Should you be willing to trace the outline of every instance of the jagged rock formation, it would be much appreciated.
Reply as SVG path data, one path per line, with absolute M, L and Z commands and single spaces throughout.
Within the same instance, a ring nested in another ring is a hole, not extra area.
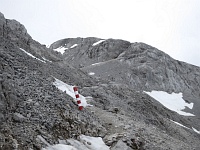
M 115 45 L 115 40 L 107 40 L 95 45 L 95 43 L 102 39 L 94 38 L 82 38 L 62 40 L 53 44 L 50 49 L 33 40 L 24 27 L 17 21 L 5 19 L 0 12 L 0 123 L 0 149 L 6 150 L 13 149 L 31 149 L 35 150 L 47 146 L 46 140 L 50 144 L 55 144 L 67 139 L 72 138 L 78 140 L 78 135 L 83 134 L 93 136 L 101 136 L 107 145 L 111 146 L 111 150 L 118 150 L 122 145 L 124 149 L 171 149 L 175 150 L 180 149 L 199 149 L 200 135 L 193 131 L 192 127 L 200 130 L 198 118 L 181 116 L 176 113 L 169 110 L 143 92 L 138 90 L 141 87 L 135 87 L 125 82 L 120 82 L 116 76 L 114 81 L 110 78 L 97 78 L 89 75 L 84 71 L 90 71 L 90 65 L 94 63 L 102 62 L 106 63 L 114 61 L 123 60 L 122 63 L 126 62 L 124 51 L 132 45 L 128 42 L 120 40 Z M 72 103 L 72 98 L 59 90 L 53 85 L 55 77 L 71 85 L 79 85 L 80 93 L 86 96 L 92 96 L 90 103 L 94 106 L 83 110 L 78 112 L 76 104 Z M 52 50 L 61 45 L 67 49 L 64 55 Z M 191 129 L 181 127 L 169 120 L 173 120 L 186 126 Z M 140 59 L 140 54 L 134 57 Z M 148 87 L 141 85 L 144 89 Z M 102 77 L 101 72 L 98 77 Z M 36 58 L 30 57 L 31 54 Z M 81 65 L 82 70 L 78 69 Z

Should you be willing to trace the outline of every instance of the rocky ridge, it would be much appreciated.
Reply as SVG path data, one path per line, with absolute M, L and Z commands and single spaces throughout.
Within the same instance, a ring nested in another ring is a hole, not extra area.
M 3 24 L 0 28 L 3 32 L 0 37 L 0 115 L 0 119 L 1 123 L 0 128 L 0 149 L 40 149 L 47 145 L 37 138 L 40 134 L 48 143 L 52 144 L 61 139 L 76 138 L 79 134 L 99 135 L 98 130 L 104 131 L 104 128 L 98 119 L 90 112 L 86 110 L 81 113 L 77 110 L 77 106 L 73 103 L 72 98 L 58 90 L 53 84 L 54 78 L 58 78 L 72 85 L 84 86 L 93 85 L 94 83 L 92 79 L 84 73 L 65 64 L 65 68 L 59 65 L 59 54 L 49 49 L 49 51 L 42 45 L 32 39 L 27 34 L 22 34 L 25 29 L 17 22 L 13 20 L 13 24 L 16 28 L 10 28 L 10 25 Z M 44 61 L 40 61 L 31 57 L 21 50 L 20 48 L 22 48 L 36 57 Z M 23 39 L 25 35 L 29 37 L 29 44 Z M 1 20 L 5 19 L 1 14 Z M 12 19 L 6 22 L 12 23 Z M 85 85 L 83 81 L 88 81 Z M 15 32 L 15 30 L 19 30 L 19 32 Z M 47 54 L 43 52 L 47 50 Z M 46 61 L 42 58 L 46 57 Z
M 0 149 L 4 150 L 15 149 L 33 149 L 33 150 L 48 146 L 46 142 L 52 145 L 64 140 L 68 145 L 67 139 L 71 138 L 79 141 L 79 135 L 83 134 L 91 136 L 98 136 L 102 137 L 106 144 L 109 145 L 111 150 L 128 149 L 199 149 L 199 145 L 200 135 L 192 130 L 192 126 L 199 131 L 198 118 L 180 116 L 166 108 L 149 96 L 136 88 L 130 88 L 130 85 L 118 82 L 105 78 L 98 78 L 90 76 L 85 72 L 84 68 L 94 63 L 105 61 L 109 61 L 107 54 L 102 53 L 97 55 L 101 57 L 82 64 L 71 63 L 67 61 L 67 52 L 63 55 L 48 48 L 33 40 L 27 32 L 23 25 L 14 20 L 9 20 L 4 18 L 3 14 L 0 13 L 0 122 Z M 89 102 L 93 107 L 86 108 L 82 111 L 78 111 L 76 105 L 69 96 L 56 88 L 53 84 L 55 77 L 71 85 L 79 85 L 80 93 L 85 96 L 92 96 L 92 100 Z M 119 53 L 113 54 L 111 52 L 119 47 L 119 52 L 128 47 L 128 41 L 127 44 L 115 46 L 113 45 L 108 47 L 114 46 L 110 52 L 109 57 L 116 57 Z M 78 37 L 78 40 L 87 42 L 92 44 L 102 39 L 93 38 L 83 39 Z M 69 51 L 73 50 L 77 49 L 80 45 L 71 48 L 77 41 L 62 46 L 68 47 Z M 178 122 L 191 129 L 181 127 L 171 121 L 172 120 Z M 92 54 L 90 47 L 88 53 L 82 53 L 84 56 L 89 53 L 92 58 L 97 54 Z M 79 54 L 73 54 L 74 59 L 78 57 L 83 60 Z M 86 48 L 89 45 L 83 43 L 82 46 Z M 31 54 L 37 58 L 30 57 L 27 53 Z M 77 68 L 81 66 L 82 70 Z M 97 53 L 100 51 L 95 49 Z
M 64 46 L 67 48 L 63 56 L 64 60 L 69 63 L 73 66 L 89 73 L 93 73 L 93 76 L 102 78 L 110 80 L 117 83 L 126 84 L 130 86 L 130 87 L 139 91 L 150 91 L 154 90 L 159 91 L 165 91 L 169 93 L 175 92 L 176 93 L 183 92 L 183 98 L 189 103 L 194 103 L 194 107 L 193 110 L 185 110 L 191 112 L 200 117 L 200 110 L 199 112 L 200 102 L 200 68 L 196 66 L 179 61 L 172 58 L 168 55 L 152 46 L 148 45 L 144 43 L 131 43 L 127 41 L 111 39 L 104 40 L 96 38 L 76 38 L 74 39 L 65 39 L 54 42 L 51 46 L 51 48 L 62 46 Z M 69 48 L 73 44 L 77 44 L 77 46 L 73 48 Z

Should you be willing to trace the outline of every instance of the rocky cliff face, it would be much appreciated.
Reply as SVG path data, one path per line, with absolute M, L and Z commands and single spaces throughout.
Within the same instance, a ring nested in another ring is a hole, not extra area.
M 109 145 L 111 150 L 128 149 L 171 149 L 175 150 L 180 149 L 199 149 L 200 135 L 192 130 L 194 128 L 200 130 L 198 117 L 188 117 L 182 116 L 168 109 L 143 92 L 141 88 L 147 90 L 151 90 L 155 88 L 166 89 L 169 91 L 181 91 L 185 84 L 176 84 L 180 86 L 178 90 L 170 84 L 161 86 L 157 83 L 151 83 L 149 79 L 156 80 L 159 76 L 170 80 L 170 74 L 163 75 L 155 70 L 148 69 L 157 77 L 148 77 L 144 68 L 138 66 L 136 62 L 138 62 L 154 69 L 158 66 L 163 69 L 162 64 L 154 64 L 155 60 L 160 63 L 159 58 L 170 57 L 159 51 L 162 55 L 151 53 L 147 60 L 145 57 L 148 49 L 156 50 L 147 44 L 138 43 L 132 44 L 126 41 L 118 40 L 104 40 L 96 38 L 87 38 L 67 39 L 61 40 L 52 44 L 50 49 L 33 40 L 26 30 L 23 25 L 16 21 L 6 19 L 0 12 L 0 123 L 0 149 L 4 150 L 15 149 L 29 149 L 38 150 L 44 147 L 62 142 L 69 145 L 68 138 L 79 140 L 79 135 L 99 136 L 103 138 L 104 142 Z M 87 107 L 82 111 L 78 111 L 77 107 L 72 98 L 65 93 L 57 89 L 54 85 L 55 78 L 59 79 L 68 84 L 78 86 L 82 95 L 92 97 L 89 103 L 94 107 Z M 190 65 L 193 78 L 184 82 L 188 83 L 188 90 L 198 79 L 198 68 Z M 61 46 L 65 47 L 67 51 L 63 55 L 52 50 Z M 131 85 L 126 79 L 123 83 L 121 78 L 132 78 L 137 81 L 131 81 Z M 172 72 L 173 77 L 177 75 L 176 67 L 170 64 L 171 68 L 176 74 Z M 183 128 L 170 120 L 177 121 L 188 128 Z M 88 75 L 87 72 L 93 71 L 97 77 Z M 144 84 L 147 79 L 152 88 Z M 197 73 L 193 75 L 192 71 L 195 68 Z M 104 78 L 105 70 L 109 73 Z M 137 78 L 132 73 L 138 73 Z M 188 64 L 183 63 L 182 65 L 188 66 Z M 122 74 L 117 77 L 116 73 Z M 166 70 L 169 67 L 166 63 Z M 134 82 L 139 83 L 134 86 Z M 144 48 L 139 47 L 143 45 Z M 102 67 L 99 69 L 95 67 Z
M 27 32 L 26 28 L 22 24 L 15 20 L 4 19 L 6 18 L 4 16 L 1 12 L 0 15 L 0 37 L 1 37 L 10 41 L 11 41 L 17 46 L 27 50 L 29 53 L 33 54 L 39 58 L 45 57 L 46 58 L 51 61 L 51 60 L 55 61 L 59 61 L 61 56 L 60 55 L 60 54 L 53 51 L 49 49 L 47 49 L 45 45 L 42 45 L 36 41 L 32 39 L 32 38 Z
M 105 40 L 92 38 L 80 39 L 79 40 L 75 39 L 69 39 L 61 40 L 52 44 L 52 49 L 56 44 L 56 47 L 62 46 L 66 46 L 67 50 L 65 52 L 63 56 L 65 61 L 69 63 L 75 67 L 80 68 L 88 73 L 92 72 L 94 76 L 110 80 L 114 82 L 125 84 L 129 85 L 130 87 L 139 91 L 150 91 L 154 90 L 159 91 L 165 91 L 169 93 L 175 92 L 176 93 L 182 92 L 185 100 L 189 103 L 194 103 L 194 108 L 190 111 L 200 117 L 200 110 L 199 112 L 200 104 L 200 68 L 196 66 L 188 64 L 184 62 L 179 61 L 172 58 L 168 55 L 161 51 L 149 45 L 142 43 L 131 43 L 126 41 L 120 40 L 109 39 Z M 69 48 L 73 44 L 77 44 L 77 46 L 73 48 Z

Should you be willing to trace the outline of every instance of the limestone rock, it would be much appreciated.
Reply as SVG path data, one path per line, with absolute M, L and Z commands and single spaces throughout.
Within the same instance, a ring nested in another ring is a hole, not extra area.
M 122 142 L 124 141 L 119 140 L 114 147 L 111 148 L 111 150 L 131 150 L 131 148 L 130 147 L 125 144 L 127 143 Z
M 23 122 L 26 118 L 22 115 L 19 113 L 14 113 L 13 116 L 14 121 L 19 122 Z
M 51 145 L 57 144 L 60 140 L 72 139 L 77 140 L 80 134 L 96 137 L 100 136 L 109 144 L 113 146 L 120 140 L 127 144 L 130 148 L 133 142 L 131 142 L 132 136 L 136 139 L 145 139 L 137 141 L 141 142 L 145 141 L 143 147 L 147 149 L 152 149 L 156 148 L 165 149 L 189 149 L 199 147 L 199 142 L 200 138 L 197 133 L 192 130 L 192 127 L 200 131 L 198 116 L 192 117 L 187 117 L 181 116 L 167 109 L 142 91 L 155 89 L 162 90 L 168 90 L 168 92 L 184 90 L 184 96 L 189 102 L 193 102 L 196 95 L 195 107 L 198 107 L 199 81 L 199 68 L 172 59 L 156 49 L 143 43 L 132 43 L 121 40 L 93 38 L 79 38 L 62 40 L 53 44 L 50 49 L 34 40 L 28 34 L 24 26 L 14 20 L 8 20 L 0 13 L 0 122 L 0 147 L 3 149 L 41 149 L 48 144 Z M 55 78 L 59 79 L 71 85 L 77 85 L 82 95 L 92 97 L 89 103 L 94 106 L 86 108 L 82 111 L 77 110 L 77 105 L 72 102 L 72 98 L 65 93 L 57 89 L 53 84 Z M 61 45 L 69 49 L 62 55 L 52 50 Z M 172 122 L 171 120 L 176 121 L 189 128 L 184 128 Z M 94 76 L 88 75 L 88 71 L 94 71 Z M 112 113 L 112 108 L 116 108 Z M 164 85 L 160 84 L 162 80 Z
M 72 39 L 65 39 L 55 42 L 50 46 L 52 47 L 56 46 L 57 47 L 70 44 L 71 43 L 76 43 L 78 46 L 72 49 L 69 46 L 63 57 L 65 61 L 73 66 L 82 70 L 88 73 L 93 73 L 93 77 L 95 77 L 109 80 L 110 81 L 128 85 L 131 88 L 136 89 L 139 91 L 150 91 L 154 90 L 159 91 L 165 91 L 169 93 L 173 92 L 177 93 L 181 92 L 185 101 L 195 103 L 192 111 L 195 115 L 200 116 L 200 112 L 198 108 L 200 107 L 200 92 L 200 68 L 196 66 L 183 62 L 176 60 L 172 58 L 168 55 L 152 46 L 148 45 L 144 43 L 131 43 L 127 41 L 110 39 L 107 39 L 94 46 L 93 44 L 95 43 L 94 38 L 87 38 L 85 39 L 76 38 Z M 102 39 L 95 38 L 97 41 L 101 41 Z

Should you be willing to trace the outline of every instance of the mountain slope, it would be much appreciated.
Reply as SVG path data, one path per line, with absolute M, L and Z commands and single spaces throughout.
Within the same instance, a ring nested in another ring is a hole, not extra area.
M 175 92 L 176 93 L 182 92 L 184 98 L 186 102 L 195 104 L 192 110 L 187 109 L 185 110 L 193 113 L 198 116 L 200 116 L 200 110 L 199 112 L 200 104 L 200 68 L 196 66 L 181 62 L 172 58 L 168 55 L 161 51 L 153 47 L 143 43 L 131 43 L 126 41 L 110 39 L 106 40 L 102 40 L 95 38 L 88 38 L 79 40 L 75 39 L 66 39 L 55 42 L 51 45 L 52 48 L 61 46 L 68 48 L 65 52 L 63 56 L 65 61 L 69 63 L 75 67 L 80 68 L 85 71 L 93 75 L 104 79 L 108 79 L 114 82 L 126 84 L 135 89 L 141 91 L 150 91 L 154 90 L 161 91 L 165 91 L 169 93 Z M 73 48 L 68 47 L 72 43 L 78 45 Z M 95 45 L 99 41 L 99 43 Z
M 21 30 L 18 28 L 11 28 L 7 24 L 3 24 L 0 28 L 3 33 L 0 38 L 0 123 L 0 135 L 1 139 L 0 144 L 0 149 L 40 149 L 47 145 L 37 137 L 41 136 L 51 144 L 58 142 L 58 137 L 64 139 L 75 137 L 81 134 L 87 133 L 88 135 L 97 136 L 98 127 L 99 128 L 105 129 L 97 118 L 89 111 L 85 110 L 83 113 L 79 114 L 76 104 L 73 103 L 73 99 L 64 93 L 58 90 L 53 84 L 55 78 L 57 78 L 73 85 L 84 86 L 93 85 L 94 81 L 88 76 L 79 70 L 75 69 L 67 64 L 63 67 L 59 64 L 58 60 L 60 60 L 59 55 L 51 50 L 46 48 L 42 45 L 30 38 L 30 44 L 23 40 L 24 36 L 25 35 L 16 33 L 15 30 Z M 5 19 L 1 14 L 1 20 Z M 16 27 L 21 26 L 19 22 Z M 15 25 L 16 21 L 14 21 L 12 25 Z M 88 82 L 84 84 L 83 80 Z M 8 21 L 12 24 L 11 20 Z
M 117 146 L 123 146 L 123 149 L 163 149 L 199 149 L 200 135 L 196 132 L 200 130 L 198 118 L 181 116 L 165 107 L 144 92 L 140 91 L 136 88 L 130 88 L 130 85 L 118 82 L 114 82 L 107 78 L 98 78 L 91 76 L 84 72 L 84 68 L 92 64 L 104 61 L 106 63 L 111 59 L 116 59 L 130 44 L 121 40 L 119 45 L 114 46 L 114 39 L 112 45 L 107 47 L 114 47 L 110 49 L 109 54 L 103 53 L 104 47 L 100 52 L 97 48 L 94 55 L 89 47 L 93 45 L 94 47 L 103 44 L 103 40 L 95 38 L 89 38 L 85 39 L 79 38 L 75 41 L 71 38 L 69 43 L 64 43 L 70 53 L 72 49 L 73 56 L 67 57 L 68 53 L 61 54 L 45 47 L 31 38 L 26 31 L 23 25 L 16 21 L 6 19 L 0 12 L 0 123 L 0 149 L 6 150 L 13 149 L 29 149 L 38 150 L 45 147 L 60 143 L 68 145 L 75 145 L 80 139 L 80 135 L 97 136 L 102 137 L 105 143 L 110 146 L 110 150 L 117 150 Z M 78 85 L 80 93 L 84 96 L 91 96 L 92 98 L 87 102 L 94 107 L 86 107 L 82 111 L 78 111 L 76 104 L 70 96 L 56 88 L 54 84 L 56 78 L 70 85 Z M 83 48 L 79 56 L 77 51 L 80 45 L 76 41 L 84 41 L 91 44 L 89 45 L 82 43 L 82 47 L 89 48 L 88 53 L 84 53 Z M 79 63 L 65 61 L 71 57 L 81 62 Z M 91 59 L 88 61 L 81 57 L 82 55 L 87 56 L 90 53 Z M 119 47 L 119 50 L 114 53 L 112 52 Z M 177 122 L 185 126 L 185 128 L 177 124 Z M 76 68 L 82 65 L 82 70 Z M 94 56 L 96 60 L 91 60 Z M 75 142 L 70 142 L 74 140 L 78 140 Z

